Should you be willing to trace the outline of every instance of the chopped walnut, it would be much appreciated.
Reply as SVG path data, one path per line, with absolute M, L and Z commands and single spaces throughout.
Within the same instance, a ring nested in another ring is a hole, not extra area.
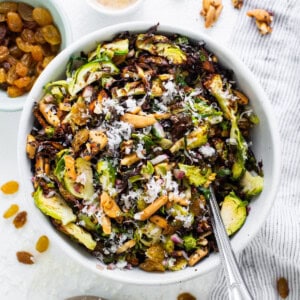
M 203 5 L 203 7 L 200 13 L 204 18 L 205 20 L 205 27 L 208 28 L 212 26 L 218 19 L 220 15 L 223 8 L 222 1 L 223 0 L 203 0 L 202 7 Z
M 243 0 L 232 0 L 232 5 L 233 3 L 234 8 L 240 9 L 241 8 L 243 4 Z
M 273 19 L 273 15 L 269 12 L 265 10 L 261 9 L 255 9 L 247 12 L 247 14 L 250 18 L 251 17 L 255 18 L 256 24 L 261 34 L 264 35 L 272 32 L 272 29 L 270 25 L 272 23 Z

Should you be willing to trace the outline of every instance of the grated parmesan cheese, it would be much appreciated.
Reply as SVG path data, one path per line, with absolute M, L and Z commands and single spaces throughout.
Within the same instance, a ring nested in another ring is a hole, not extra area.
M 81 183 L 79 184 L 85 185 L 87 180 L 87 177 L 85 173 L 84 172 L 82 173 L 81 174 L 77 176 L 75 182 L 77 183 Z
M 210 157 L 214 155 L 215 155 L 216 152 L 214 148 L 208 145 L 204 145 L 200 147 L 199 150 L 201 154 L 205 157 Z
M 108 138 L 108 145 L 109 149 L 113 151 L 117 149 L 122 141 L 125 140 L 129 140 L 131 136 L 132 128 L 130 124 L 125 122 L 120 121 L 116 121 L 109 125 L 108 124 L 103 128 L 106 132 L 106 134 Z
M 163 84 L 165 89 L 165 91 L 162 96 L 162 100 L 163 104 L 169 104 L 173 99 L 173 97 L 179 92 L 177 92 L 175 83 L 172 81 L 170 80 Z

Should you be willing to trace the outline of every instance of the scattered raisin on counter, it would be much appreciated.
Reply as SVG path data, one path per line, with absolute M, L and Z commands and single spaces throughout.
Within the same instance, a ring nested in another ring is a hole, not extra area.
M 19 212 L 16 216 L 13 221 L 14 226 L 18 229 L 24 226 L 27 221 L 27 213 L 26 211 L 23 211 Z
M 177 298 L 177 300 L 196 300 L 196 296 L 195 298 L 192 294 L 185 292 L 180 294 L 179 294 Z
M 283 277 L 280 277 L 277 281 L 277 289 L 278 293 L 280 296 L 280 297 L 284 299 L 288 297 L 289 293 L 289 288 L 287 279 Z
M 19 189 L 19 185 L 17 181 L 11 180 L 13 181 L 9 181 L 5 183 L 1 186 L 1 191 L 5 194 L 12 194 L 16 193 Z
M 36 244 L 36 250 L 41 253 L 46 251 L 48 249 L 49 245 L 49 240 L 47 236 L 43 235 L 44 236 L 41 236 L 38 240 Z
M 16 214 L 19 210 L 19 206 L 17 204 L 13 204 L 4 212 L 3 217 L 3 218 L 7 219 L 10 218 Z
M 20 263 L 27 264 L 34 264 L 34 256 L 30 253 L 26 251 L 20 251 L 16 253 L 17 258 Z

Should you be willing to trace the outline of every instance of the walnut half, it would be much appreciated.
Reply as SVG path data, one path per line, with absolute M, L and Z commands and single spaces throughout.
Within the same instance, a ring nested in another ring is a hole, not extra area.
M 255 18 L 256 24 L 259 30 L 262 35 L 268 34 L 272 32 L 271 24 L 273 20 L 273 15 L 269 12 L 265 10 L 261 9 L 254 9 L 247 12 L 247 16 L 254 18 Z
M 222 1 L 223 0 L 203 0 L 202 7 L 202 9 L 200 13 L 204 18 L 205 20 L 205 27 L 208 28 L 212 26 L 218 19 L 220 15 L 223 8 Z

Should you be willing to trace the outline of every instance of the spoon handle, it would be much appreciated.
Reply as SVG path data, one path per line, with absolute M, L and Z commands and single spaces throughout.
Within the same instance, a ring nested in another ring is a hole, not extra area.
M 209 200 L 211 211 L 213 216 L 211 220 L 213 229 L 218 246 L 220 254 L 220 258 L 224 268 L 226 278 L 228 283 L 229 300 L 251 300 L 253 299 L 249 291 L 239 270 L 236 258 L 231 247 L 231 245 L 221 217 L 220 212 L 212 186 L 210 186 L 210 196 Z

